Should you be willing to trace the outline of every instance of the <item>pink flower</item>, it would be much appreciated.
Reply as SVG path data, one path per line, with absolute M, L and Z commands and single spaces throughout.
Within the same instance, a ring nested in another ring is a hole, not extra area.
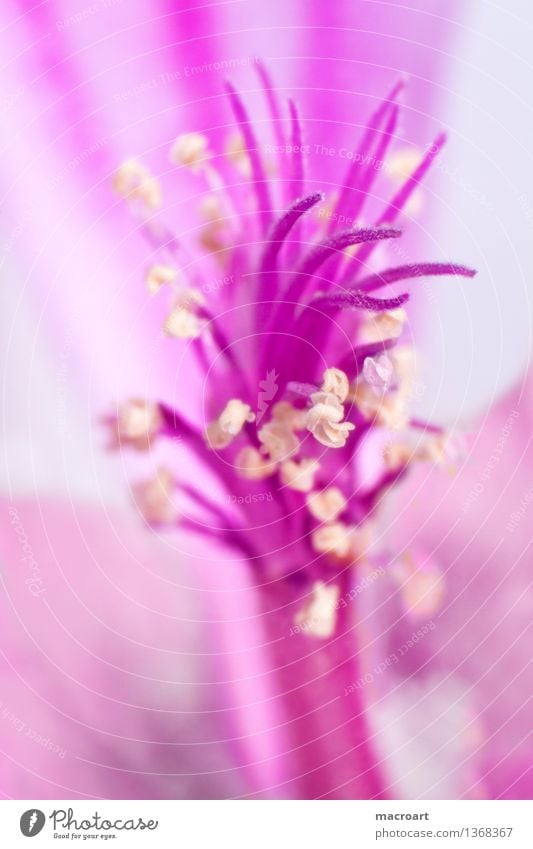
M 373 163 L 384 161 L 394 140 L 401 84 L 396 84 L 372 116 L 337 193 L 321 193 L 319 179 L 306 173 L 302 125 L 294 102 L 288 101 L 287 119 L 266 69 L 257 66 L 277 144 L 271 177 L 267 171 L 265 150 L 242 98 L 230 83 L 226 89 L 241 140 L 239 157 L 228 156 L 225 134 L 182 133 L 172 146 L 171 159 L 182 171 L 191 171 L 199 182 L 200 214 L 205 219 L 196 238 L 178 240 L 155 213 L 165 194 L 145 164 L 130 159 L 117 170 L 114 189 L 127 200 L 154 248 L 147 283 L 150 292 L 170 303 L 164 331 L 176 339 L 174 401 L 159 404 L 150 419 L 150 433 L 133 435 L 146 448 L 164 438 L 178 439 L 188 461 L 176 464 L 161 487 L 161 473 L 143 489 L 144 518 L 159 526 L 172 512 L 171 497 L 179 506 L 179 525 L 202 537 L 217 538 L 230 546 L 249 574 L 236 573 L 256 587 L 257 611 L 268 647 L 266 675 L 287 740 L 282 749 L 269 731 L 274 721 L 269 711 L 253 719 L 257 763 L 269 762 L 268 785 L 253 772 L 249 783 L 260 794 L 345 797 L 381 796 L 387 791 L 362 699 L 353 683 L 360 675 L 356 606 L 351 595 L 355 585 L 383 559 L 378 521 L 385 496 L 416 459 L 440 459 L 446 435 L 409 417 L 414 365 L 404 332 L 409 294 L 396 288 L 396 284 L 437 275 L 474 276 L 474 271 L 454 263 L 403 263 L 379 268 L 376 249 L 401 236 L 395 224 L 445 140 L 440 135 L 373 223 L 339 229 L 338 221 L 365 219 L 367 198 L 379 174 Z M 441 596 L 433 578 L 406 594 L 409 604 L 424 609 L 424 595 Z M 236 594 L 234 567 L 220 562 L 221 591 Z M 324 723 L 343 733 L 328 733 L 329 760 L 314 743 Z M 200 404 L 183 389 L 193 367 L 202 389 Z M 122 433 L 131 402 L 119 410 L 114 432 Z M 227 635 L 241 643 L 246 630 L 227 624 Z M 363 453 L 370 454 L 372 481 L 363 479 Z M 382 447 L 389 441 L 401 450 L 392 457 Z M 252 701 L 242 713 L 263 701 L 252 689 Z M 229 284 L 212 287 L 216 275 L 223 275 Z M 156 274 L 161 284 L 153 287 L 154 268 L 167 270 Z M 300 752 L 295 764 L 288 755 L 291 749 Z
M 8 104 L 3 114 L 6 141 L 0 166 L 10 236 L 4 255 L 15 262 L 21 289 L 30 288 L 32 325 L 60 355 L 68 339 L 71 384 L 95 419 L 111 397 L 153 398 L 156 415 L 130 417 L 131 406 L 114 417 L 113 438 L 141 450 L 170 437 L 171 457 L 158 458 L 152 478 L 165 485 L 146 489 L 137 469 L 134 483 L 138 506 L 150 519 L 167 518 L 176 498 L 169 485 L 181 472 L 178 511 L 198 537 L 199 523 L 190 515 L 193 504 L 202 509 L 202 553 L 193 555 L 198 583 L 208 597 L 216 634 L 215 678 L 236 766 L 246 775 L 246 785 L 183 784 L 175 773 L 218 771 L 221 753 L 204 762 L 205 738 L 181 760 L 192 730 L 175 740 L 173 719 L 177 695 L 160 692 L 159 672 L 138 690 L 136 675 L 145 673 L 136 639 L 154 634 L 171 654 L 184 638 L 173 618 L 182 597 L 148 578 L 131 577 L 130 557 L 123 561 L 113 533 L 87 561 L 87 544 L 102 539 L 101 516 L 82 519 L 83 541 L 76 540 L 64 510 L 24 508 L 24 521 L 40 559 L 63 571 L 53 593 L 68 620 L 70 597 L 63 584 L 67 565 L 75 587 L 81 579 L 93 611 L 104 605 L 106 624 L 118 613 L 131 638 L 108 647 L 100 622 L 79 635 L 83 648 L 73 658 L 50 623 L 46 606 L 28 610 L 29 595 L 20 600 L 21 623 L 5 618 L 9 682 L 23 678 L 10 711 L 81 756 L 68 769 L 37 746 L 17 747 L 22 739 L 7 726 L 7 750 L 13 764 L 3 791 L 14 796 L 110 795 L 155 797 L 171 795 L 376 796 L 387 792 L 364 702 L 346 691 L 359 674 L 359 626 L 354 615 L 365 582 L 381 579 L 380 566 L 366 565 L 369 534 L 357 528 L 386 484 L 386 476 L 358 502 L 356 522 L 343 511 L 345 464 L 361 432 L 373 430 L 375 416 L 395 422 L 404 415 L 402 392 L 389 408 L 372 384 L 357 433 L 353 399 L 342 399 L 342 375 L 317 369 L 313 387 L 296 378 L 291 409 L 273 408 L 289 369 L 276 345 L 261 365 L 249 363 L 231 376 L 256 381 L 247 411 L 242 396 L 227 394 L 211 374 L 207 398 L 201 349 L 206 332 L 224 350 L 208 303 L 222 304 L 238 290 L 231 272 L 215 264 L 230 258 L 232 207 L 220 213 L 212 197 L 223 197 L 218 181 L 198 190 L 196 171 L 205 179 L 203 138 L 217 137 L 228 119 L 218 63 L 232 57 L 254 66 L 256 55 L 265 55 L 288 90 L 295 89 L 313 164 L 305 202 L 319 210 L 321 191 L 330 196 L 340 159 L 321 149 L 354 152 L 353 142 L 371 109 L 385 121 L 366 134 L 375 146 L 373 156 L 352 172 L 358 186 L 339 200 L 337 224 L 353 231 L 358 207 L 372 186 L 378 200 L 396 178 L 371 167 L 389 144 L 396 117 L 395 93 L 379 108 L 376 101 L 397 72 L 410 71 L 413 105 L 404 117 L 405 142 L 428 142 L 427 122 L 451 29 L 448 22 L 413 6 L 339 3 L 197 5 L 177 10 L 174 3 L 102 3 L 93 15 L 82 0 L 54 0 L 37 5 L 6 2 L 1 39 Z M 179 288 L 172 246 L 154 218 L 127 225 L 108 189 L 117 162 L 136 156 L 147 170 L 128 169 L 125 195 L 153 210 L 159 202 L 159 184 L 172 185 L 160 223 L 171 221 L 179 237 L 197 235 L 213 258 L 212 271 L 193 296 Z M 277 218 L 301 192 L 301 150 L 280 159 L 284 197 L 248 216 L 246 180 L 251 167 L 237 139 L 231 137 L 221 179 L 233 173 L 232 199 L 245 225 L 245 242 L 257 238 L 257 256 L 268 240 L 264 224 Z M 107 608 L 94 572 L 105 562 L 132 581 L 135 599 L 148 598 L 157 614 L 130 622 L 131 607 L 118 599 Z M 379 299 L 343 284 L 334 300 L 317 296 L 316 317 L 336 315 L 342 328 Z M 391 307 L 362 330 L 377 351 L 404 325 L 396 293 Z M 135 565 L 168 562 L 154 542 L 120 521 L 116 536 L 131 543 Z M 263 438 L 243 447 L 241 466 L 247 477 L 217 473 L 245 433 L 254 433 L 253 413 Z M 290 269 L 313 228 L 298 205 L 283 224 L 303 215 L 291 233 Z M 145 267 L 146 288 L 136 284 L 147 256 L 137 226 L 172 255 Z M 180 385 L 175 387 L 177 335 L 201 352 L 198 365 L 179 365 Z M 268 84 L 262 93 L 246 66 L 246 101 L 255 107 L 266 93 L 270 111 L 277 108 Z M 88 702 L 61 676 L 49 675 L 55 661 L 60 668 L 66 659 L 78 674 Z M 223 447 L 193 457 L 199 421 Z M 46 661 L 21 631 L 26 620 L 51 642 Z M 273 529 L 239 533 L 247 516 L 263 515 L 263 508 L 274 517 Z M 339 565 L 349 554 L 360 557 L 360 579 L 353 587 Z M 286 523 L 287 510 L 268 489 L 269 473 L 282 482 L 294 524 Z M 265 546 L 283 551 L 283 557 L 268 558 L 276 581 L 249 565 L 264 560 Z M 317 574 L 300 582 L 298 568 L 311 543 Z M 275 296 L 276 238 L 263 273 Z M 338 273 L 341 241 L 324 245 L 333 255 L 322 268 Z M 173 174 L 167 157 L 170 143 L 185 125 L 195 133 L 172 148 Z M 406 454 L 402 448 L 388 472 L 391 481 L 401 475 Z M 247 245 L 239 262 L 255 271 L 257 257 Z M 297 453 L 302 437 L 319 453 L 301 460 Z M 278 146 L 283 123 L 275 116 L 267 122 Z M 306 540 L 297 538 L 303 515 L 315 530 Z M 300 122 L 293 107 L 292 130 L 297 149 Z M 381 238 L 386 232 L 370 225 L 364 238 Z M 180 537 L 180 549 L 191 553 L 192 536 Z M 268 185 L 254 174 L 256 187 L 263 197 Z M 167 308 L 164 290 L 179 289 Z M 199 407 L 205 396 L 212 407 L 207 417 Z M 200 459 L 207 459 L 212 472 L 200 474 Z M 452 18 L 450 2 L 434 8 Z M 332 485 L 317 490 L 318 472 Z M 104 719 L 103 728 L 90 726 L 94 716 Z M 130 664 L 117 680 L 115 667 Z M 228 550 L 228 512 L 233 525 Z M 304 357 L 293 365 L 306 372 Z M 414 272 L 408 257 L 403 273 Z M 278 326 L 291 327 L 288 315 Z

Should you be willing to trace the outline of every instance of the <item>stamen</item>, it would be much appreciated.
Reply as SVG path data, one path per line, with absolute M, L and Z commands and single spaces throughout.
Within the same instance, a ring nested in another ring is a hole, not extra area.
M 391 570 L 392 574 L 400 585 L 402 604 L 409 615 L 420 617 L 426 617 L 435 614 L 441 606 L 444 595 L 444 582 L 440 571 L 435 564 L 426 558 L 418 557 L 411 553 L 407 553 L 400 560 L 396 562 Z
M 326 639 L 332 636 L 335 630 L 336 622 L 336 613 L 340 591 L 336 585 L 328 585 L 321 581 L 317 581 L 312 586 L 312 596 L 294 618 L 294 624 L 307 634 L 322 639 Z
M 344 417 L 344 411 L 343 402 L 349 393 L 349 383 L 346 374 L 339 369 L 331 368 L 324 372 L 322 390 L 311 395 L 311 401 L 313 405 L 307 412 L 306 427 L 320 443 L 328 447 L 340 448 L 345 446 L 349 433 L 356 427 L 351 423 L 341 421 Z
M 302 410 L 295 407 L 290 403 L 286 401 L 282 401 L 275 403 L 272 409 L 272 415 L 273 419 L 284 424 L 284 425 L 293 430 L 303 430 L 306 426 L 306 410 Z
M 129 445 L 140 451 L 147 451 L 153 442 L 156 435 L 164 425 L 161 410 L 158 404 L 141 399 L 131 399 L 119 408 L 117 419 L 114 420 L 115 436 L 115 445 L 119 446 L 125 444 Z
M 292 460 L 288 460 L 281 465 L 280 474 L 281 480 L 284 485 L 299 492 L 308 492 L 312 489 L 315 475 L 319 469 L 319 462 L 314 459 L 302 459 L 299 463 Z
M 146 280 L 147 288 L 150 294 L 154 295 L 158 293 L 162 286 L 175 280 L 177 276 L 177 270 L 171 267 L 164 265 L 154 265 L 149 268 Z
M 130 202 L 139 201 L 150 209 L 158 208 L 162 202 L 162 197 L 160 185 L 158 181 L 145 166 L 133 158 L 125 161 L 116 172 L 113 179 L 113 187 L 116 193 Z
M 386 355 L 382 355 L 378 357 L 367 357 L 364 362 L 363 371 L 363 378 L 366 383 L 378 391 L 386 391 L 389 389 L 394 377 L 394 368 L 391 359 Z
M 392 391 L 388 391 L 384 388 L 380 391 L 376 386 L 368 383 L 365 378 L 363 369 L 363 377 L 355 386 L 353 392 L 353 400 L 364 417 L 372 420 L 377 424 L 396 430 L 405 428 L 409 424 L 408 407 L 408 400 L 411 393 L 413 381 L 415 376 L 416 360 L 412 349 L 405 346 L 395 349 L 391 356 L 391 365 L 396 385 Z
M 331 394 L 324 397 L 324 394 L 317 393 L 313 396 L 314 406 L 308 411 L 307 420 L 307 428 L 319 442 L 327 447 L 336 448 L 344 447 L 349 434 L 356 427 L 351 423 L 342 421 L 344 410 L 335 395 Z
M 195 289 L 186 289 L 179 295 L 178 299 L 164 324 L 164 330 L 167 335 L 179 338 L 184 338 L 195 339 L 199 337 L 207 323 L 207 320 L 198 316 L 198 308 L 205 306 L 205 300 L 201 292 Z
M 343 404 L 349 394 L 349 381 L 345 372 L 337 368 L 329 368 L 324 371 L 323 375 L 322 392 L 329 393 L 333 393 L 338 399 Z
M 396 339 L 401 335 L 404 325 L 407 320 L 407 313 L 401 306 L 400 308 L 389 310 L 376 314 L 370 314 L 365 321 L 361 329 L 361 341 L 365 343 L 378 343 L 390 339 Z
M 376 424 L 399 431 L 407 426 L 409 419 L 405 393 L 398 391 L 393 391 L 380 395 L 376 393 L 375 389 L 364 382 L 359 382 L 353 392 L 353 399 L 359 411 L 366 419 L 371 420 Z
M 207 194 L 201 201 L 199 207 L 199 211 L 202 218 L 210 222 L 222 222 L 223 216 L 219 199 L 213 194 Z
M 209 447 L 214 450 L 219 450 L 228 446 L 241 431 L 245 423 L 255 421 L 255 414 L 251 411 L 251 407 L 238 399 L 231 399 L 226 405 L 219 418 L 208 425 L 205 431 L 205 438 Z
M 341 490 L 337 487 L 330 487 L 327 489 L 310 493 L 307 498 L 307 505 L 312 515 L 321 522 L 334 522 L 345 509 L 348 503 L 345 498 Z
M 300 446 L 300 441 L 286 421 L 275 419 L 264 425 L 258 432 L 258 439 L 262 444 L 261 453 L 268 455 L 271 461 L 278 462 L 283 462 L 296 454 Z
M 351 537 L 353 528 L 341 522 L 337 522 L 323 526 L 313 531 L 311 537 L 312 545 L 316 552 L 326 554 L 333 554 L 340 558 L 347 558 L 351 550 Z
M 151 523 L 169 523 L 176 520 L 177 511 L 171 500 L 171 496 L 174 486 L 174 480 L 172 475 L 166 468 L 159 468 L 155 477 L 146 482 L 136 484 L 133 488 L 134 498 L 138 507 L 146 522 Z
M 183 166 L 191 170 L 192 173 L 199 173 L 208 160 L 208 140 L 206 136 L 198 133 L 187 133 L 179 136 L 174 143 L 170 155 L 170 160 L 175 164 Z
M 239 453 L 236 458 L 235 463 L 236 468 L 240 475 L 249 480 L 260 480 L 270 476 L 276 471 L 277 463 L 266 460 L 257 449 L 251 446 L 245 446 Z
M 251 167 L 249 158 L 246 150 L 246 146 L 243 135 L 239 132 L 235 132 L 229 138 L 225 148 L 226 155 L 230 161 L 241 174 L 248 179 L 251 175 Z
M 386 468 L 392 471 L 398 470 L 408 465 L 418 458 L 417 450 L 404 441 L 396 441 L 387 444 L 383 450 L 383 457 Z

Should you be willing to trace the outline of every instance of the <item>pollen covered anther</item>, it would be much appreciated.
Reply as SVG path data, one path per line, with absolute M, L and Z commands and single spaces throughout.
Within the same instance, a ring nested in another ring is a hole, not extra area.
M 218 450 L 227 447 L 240 432 L 246 423 L 254 421 L 255 415 L 252 411 L 250 406 L 238 399 L 231 399 L 226 405 L 219 418 L 208 425 L 205 431 L 205 439 L 210 448 L 214 450 Z
M 163 421 L 159 405 L 155 403 L 141 399 L 131 399 L 119 408 L 117 417 L 114 421 L 116 445 L 128 444 L 140 451 L 148 450 L 156 435 L 162 426 Z
M 194 173 L 199 173 L 203 165 L 205 165 L 208 159 L 208 141 L 207 137 L 199 133 L 187 133 L 179 135 L 173 145 L 170 154 L 170 160 L 175 164 L 183 166 L 190 169 Z
M 443 465 L 446 461 L 455 459 L 454 453 L 449 434 L 444 433 L 430 435 L 412 444 L 405 441 L 394 441 L 385 446 L 383 453 L 384 460 L 386 467 L 393 471 L 415 461 L 424 461 L 433 463 L 437 465 Z
M 283 424 L 292 430 L 303 430 L 306 426 L 306 410 L 298 409 L 288 402 L 284 401 L 279 401 L 272 408 L 272 417 L 275 421 Z
M 148 292 L 153 295 L 157 294 L 163 285 L 174 281 L 177 277 L 177 273 L 176 269 L 165 265 L 157 264 L 150 267 L 147 274 L 146 281 Z
M 250 480 L 260 480 L 270 476 L 276 471 L 277 464 L 268 460 L 255 448 L 251 446 L 245 446 L 239 453 L 236 458 L 235 463 L 238 473 L 243 477 Z
M 251 173 L 250 159 L 247 151 L 245 141 L 241 133 L 237 132 L 231 135 L 226 145 L 226 155 L 231 162 L 243 176 L 250 177 Z
M 356 427 L 351 423 L 343 422 L 344 408 L 333 394 L 317 393 L 311 396 L 313 404 L 307 415 L 307 428 L 321 444 L 331 448 L 340 448 L 345 446 L 349 433 Z
M 201 292 L 195 289 L 186 289 L 180 293 L 175 303 L 164 324 L 164 330 L 167 335 L 179 338 L 184 338 L 195 339 L 199 337 L 207 323 L 207 320 L 202 318 L 198 315 L 198 310 L 205 305 L 205 300 Z
M 307 497 L 307 505 L 312 515 L 320 521 L 327 522 L 335 521 L 347 506 L 347 502 L 341 490 L 337 487 L 332 486 L 322 491 L 311 492 Z
M 349 382 L 345 373 L 339 369 L 331 368 L 324 371 L 322 389 L 310 396 L 312 407 L 308 410 L 306 418 L 306 427 L 320 443 L 327 447 L 336 448 L 344 447 L 350 432 L 356 428 L 354 424 L 343 421 L 344 415 L 344 409 L 343 402 L 349 394 Z
M 331 554 L 343 559 L 347 557 L 350 553 L 351 547 L 351 528 L 342 522 L 330 523 L 316 529 L 311 535 L 312 545 L 316 552 L 326 554 Z
M 407 314 L 403 306 L 398 308 L 377 313 L 369 313 L 367 318 L 362 328 L 360 341 L 364 343 L 373 343 L 380 342 L 390 339 L 395 339 L 399 337 L 407 320 Z
M 382 390 L 388 390 L 394 378 L 394 369 L 391 359 L 385 354 L 378 357 L 367 357 L 364 362 L 363 369 L 363 377 L 367 384 L 372 387 L 378 393 Z
M 335 631 L 336 621 L 336 613 L 340 591 L 338 586 L 327 584 L 321 581 L 316 581 L 312 586 L 312 596 L 304 605 L 294 618 L 294 623 L 303 632 L 311 636 L 323 639 L 331 637 Z
M 278 462 L 286 461 L 297 453 L 300 447 L 300 441 L 295 434 L 293 429 L 284 421 L 273 419 L 261 427 L 257 434 L 258 438 L 262 445 L 261 452 L 269 457 L 271 461 Z
M 422 617 L 434 615 L 442 605 L 445 589 L 442 572 L 432 560 L 422 556 L 418 553 L 407 552 L 392 565 L 391 573 L 399 585 L 402 603 L 407 613 L 414 617 Z
M 134 499 L 146 522 L 151 523 L 160 523 L 171 522 L 177 518 L 177 511 L 171 499 L 174 483 L 173 475 L 165 468 L 161 467 L 157 471 L 155 477 L 148 481 L 136 484 L 133 488 Z
M 281 465 L 280 471 L 280 475 L 282 483 L 289 488 L 301 492 L 308 492 L 312 489 L 315 475 L 319 468 L 319 462 L 315 459 L 306 458 L 300 461 L 288 460 Z
M 323 376 L 322 391 L 326 393 L 331 393 L 336 396 L 341 403 L 344 403 L 349 393 L 349 383 L 347 375 L 341 369 L 335 368 L 329 368 L 324 371 Z
M 127 160 L 118 168 L 113 179 L 113 188 L 117 194 L 129 201 L 139 201 L 150 209 L 156 209 L 161 205 L 162 199 L 161 188 L 159 182 L 146 167 L 137 160 L 132 158 Z
M 351 393 L 351 398 L 363 416 L 378 425 L 394 430 L 401 430 L 407 427 L 409 420 L 409 400 L 412 393 L 415 370 L 415 359 L 412 349 L 402 346 L 394 350 L 389 357 L 366 358 L 361 379 L 355 385 Z

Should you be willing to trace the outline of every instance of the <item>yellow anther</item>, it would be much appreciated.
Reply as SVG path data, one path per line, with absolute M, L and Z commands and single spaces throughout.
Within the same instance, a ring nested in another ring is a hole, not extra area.
M 178 338 L 184 338 L 195 339 L 200 335 L 207 323 L 207 320 L 202 318 L 198 315 L 198 309 L 206 304 L 202 293 L 195 289 L 188 289 L 181 292 L 165 322 L 164 329 L 166 334 Z
M 239 453 L 236 458 L 235 463 L 236 468 L 242 477 L 251 480 L 260 480 L 272 475 L 276 470 L 277 466 L 276 463 L 266 460 L 257 449 L 251 446 L 245 446 Z
M 151 209 L 155 209 L 161 205 L 162 199 L 160 184 L 147 168 L 135 159 L 128 159 L 117 170 L 113 179 L 113 187 L 116 193 L 129 201 L 138 201 Z
M 232 442 L 235 437 L 239 434 L 246 423 L 254 421 L 255 417 L 249 405 L 244 403 L 238 399 L 232 399 L 226 405 L 219 418 L 208 425 L 205 432 L 205 437 L 208 444 L 212 449 L 216 450 L 223 449 Z
M 138 450 L 148 450 L 156 434 L 161 427 L 163 422 L 159 405 L 142 399 L 131 399 L 120 407 L 115 425 L 116 429 L 116 444 L 129 444 Z
M 299 492 L 308 492 L 312 489 L 314 481 L 314 477 L 319 468 L 319 463 L 316 459 L 303 459 L 299 462 L 291 460 L 284 462 L 281 467 L 280 472 L 281 480 L 284 485 Z
M 157 294 L 163 285 L 174 281 L 177 276 L 177 271 L 173 267 L 158 264 L 150 267 L 148 271 L 146 280 L 147 288 L 150 294 Z
M 164 523 L 174 521 L 177 516 L 177 511 L 171 499 L 174 483 L 173 475 L 166 468 L 160 468 L 154 478 L 146 482 L 137 484 L 133 489 L 135 501 L 146 522 L 151 523 Z
M 178 136 L 172 147 L 170 154 L 170 158 L 173 163 L 179 165 L 189 168 L 194 173 L 198 173 L 208 160 L 208 141 L 207 137 L 199 133 L 188 133 Z
M 337 487 L 329 487 L 327 490 L 312 492 L 307 496 L 307 504 L 310 511 L 313 516 L 320 521 L 331 522 L 337 519 L 339 515 L 347 507 L 347 502 L 341 490 Z
M 321 581 L 316 581 L 312 587 L 312 596 L 295 616 L 294 622 L 302 632 L 318 638 L 325 639 L 333 635 L 336 624 L 336 614 L 339 596 L 339 588 L 334 585 L 330 586 Z

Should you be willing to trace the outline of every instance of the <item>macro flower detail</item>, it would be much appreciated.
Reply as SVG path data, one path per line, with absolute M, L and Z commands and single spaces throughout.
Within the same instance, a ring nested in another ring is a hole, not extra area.
M 312 594 L 306 605 L 295 617 L 294 622 L 306 633 L 314 637 L 324 639 L 329 637 L 333 634 L 335 627 L 335 613 L 339 596 L 339 589 L 335 586 L 329 586 L 318 580 L 312 587 Z
M 164 422 L 159 404 L 141 399 L 133 398 L 120 406 L 115 417 L 109 417 L 104 421 L 109 425 L 111 432 L 111 442 L 110 447 L 117 448 L 127 444 L 139 451 L 147 451 Z
M 244 509 L 234 512 L 230 497 L 222 510 L 202 491 L 196 480 L 163 471 L 136 496 L 148 521 L 174 521 L 168 500 L 171 487 L 186 492 L 193 505 L 179 520 L 198 534 L 211 533 L 197 511 L 209 511 L 217 517 L 217 533 L 235 547 L 262 577 L 300 585 L 309 596 L 294 621 L 316 623 L 302 632 L 326 639 L 334 635 L 341 571 L 375 557 L 375 530 L 384 494 L 405 474 L 413 459 L 438 460 L 443 457 L 446 433 L 412 418 L 409 410 L 416 363 L 414 352 L 403 338 L 410 292 L 398 290 L 399 285 L 438 275 L 472 277 L 475 271 L 454 263 L 411 263 L 377 270 L 377 256 L 387 256 L 387 244 L 403 235 L 396 225 L 445 140 L 442 135 L 414 165 L 376 221 L 367 221 L 367 202 L 378 174 L 371 161 L 385 160 L 393 146 L 401 84 L 396 85 L 372 115 L 338 193 L 328 196 L 318 173 L 308 175 L 300 143 L 304 132 L 296 105 L 290 100 L 286 112 L 262 64 L 257 67 L 279 154 L 275 163 L 265 161 L 259 137 L 242 98 L 230 83 L 227 94 L 238 131 L 182 134 L 171 147 L 170 160 L 198 181 L 202 199 L 194 213 L 198 234 L 187 242 L 173 236 L 162 212 L 152 212 L 160 203 L 159 183 L 148 169 L 131 159 L 118 170 L 113 186 L 123 197 L 142 203 L 141 227 L 154 249 L 146 285 L 155 297 L 163 289 L 174 288 L 173 302 L 163 329 L 182 346 L 182 359 L 198 371 L 204 384 L 201 415 L 182 401 L 180 407 L 126 405 L 118 419 L 119 442 L 139 448 L 155 437 L 179 437 L 193 456 Z M 361 448 L 373 430 L 381 429 L 388 443 L 374 450 L 374 482 L 365 484 L 361 471 Z M 429 580 L 412 577 L 406 596 L 409 606 L 422 606 Z M 210 287 L 215 268 L 222 264 L 232 286 Z M 336 232 L 335 222 L 348 219 L 362 225 Z M 267 479 L 272 499 L 254 499 Z M 329 208 L 325 228 L 315 209 Z M 428 593 L 434 601 L 440 594 L 432 587 Z

